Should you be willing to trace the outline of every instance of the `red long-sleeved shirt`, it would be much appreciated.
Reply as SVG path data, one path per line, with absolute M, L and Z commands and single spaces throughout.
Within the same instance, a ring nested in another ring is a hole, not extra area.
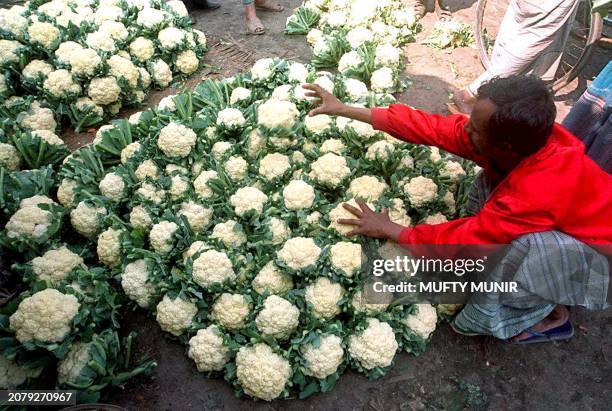
M 400 238 L 401 244 L 508 244 L 524 234 L 553 230 L 561 231 L 585 243 L 598 244 L 612 244 L 612 176 L 608 174 L 586 155 L 583 143 L 556 123 L 546 146 L 524 160 L 495 187 L 483 208 L 474 216 L 462 218 L 438 225 L 422 224 L 402 231 Z M 408 142 L 435 146 L 461 157 L 472 160 L 485 169 L 485 173 L 490 169 L 488 162 L 476 149 L 464 128 L 468 120 L 468 116 L 458 115 L 444 116 L 434 115 L 402 105 L 396 104 L 386 108 L 372 109 L 372 126 Z

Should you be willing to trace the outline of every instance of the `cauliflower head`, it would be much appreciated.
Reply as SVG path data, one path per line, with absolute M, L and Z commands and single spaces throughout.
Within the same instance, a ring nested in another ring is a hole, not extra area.
M 188 355 L 196 364 L 198 371 L 202 372 L 221 371 L 230 359 L 230 353 L 228 348 L 224 343 L 223 334 L 219 328 L 213 324 L 204 329 L 200 329 L 189 341 Z
M 198 310 L 195 304 L 177 297 L 173 299 L 166 294 L 156 307 L 156 319 L 162 330 L 170 333 L 176 336 L 180 336 L 191 324 L 195 315 L 197 314 Z
M 251 305 L 249 301 L 244 295 L 238 294 L 223 293 L 216 299 L 210 312 L 210 318 L 227 330 L 232 331 L 239 331 L 245 326 L 245 322 L 251 308 Z
M 289 361 L 277 354 L 265 343 L 259 343 L 253 346 L 245 346 L 241 347 L 236 356 L 236 372 L 237 378 L 245 393 L 253 397 L 265 400 L 270 401 L 280 396 L 284 390 L 291 374 L 291 369 Z
M 299 323 L 299 318 L 300 312 L 297 307 L 285 299 L 276 295 L 269 295 L 264 302 L 263 308 L 258 314 L 255 319 L 255 323 L 259 331 L 266 335 L 272 336 L 280 340 L 286 340 L 293 334 Z
M 232 263 L 226 253 L 214 250 L 208 250 L 201 253 L 193 262 L 192 276 L 195 282 L 204 288 L 208 288 L 214 285 L 234 280 L 236 277 Z
M 348 349 L 350 356 L 360 364 L 364 369 L 369 370 L 378 367 L 384 368 L 390 366 L 395 356 L 398 346 L 393 330 L 390 325 L 375 318 L 367 318 L 367 328 L 359 333 L 354 334 L 349 337 L 348 344 Z
M 296 270 L 303 269 L 313 265 L 318 261 L 321 251 L 320 247 L 316 245 L 315 241 L 311 238 L 300 237 L 296 237 L 286 241 L 282 248 L 276 253 L 279 260 L 289 267 Z
M 32 269 L 38 280 L 47 281 L 54 285 L 65 279 L 68 274 L 76 268 L 83 265 L 84 261 L 83 258 L 69 250 L 65 245 L 59 248 L 46 251 L 42 256 L 36 257 L 30 261 Z
M 126 265 L 121 275 L 121 285 L 123 290 L 131 301 L 135 301 L 141 308 L 149 308 L 157 288 L 154 283 L 149 281 L 149 267 L 147 261 L 143 259 L 139 259 Z
M 320 379 L 324 379 L 330 375 L 334 374 L 343 361 L 344 351 L 341 338 L 335 335 L 325 335 L 320 338 L 320 342 L 317 347 L 311 343 L 304 344 L 301 348 L 302 355 L 306 361 L 306 365 L 303 370 L 305 374 Z
M 404 325 L 410 329 L 414 333 L 423 339 L 428 339 L 435 329 L 437 324 L 437 313 L 436 308 L 429 304 L 416 304 L 416 312 L 412 314 L 408 314 L 403 321 Z
M 251 286 L 253 290 L 259 294 L 265 293 L 266 291 L 271 294 L 283 294 L 293 288 L 294 284 L 291 276 L 282 272 L 271 260 L 262 268 L 252 281 Z
M 307 286 L 305 290 L 305 300 L 312 305 L 311 309 L 314 316 L 323 319 L 330 319 L 337 315 L 341 312 L 341 308 L 339 304 L 345 293 L 344 287 L 337 283 L 332 283 L 327 277 L 318 277 L 315 282 Z

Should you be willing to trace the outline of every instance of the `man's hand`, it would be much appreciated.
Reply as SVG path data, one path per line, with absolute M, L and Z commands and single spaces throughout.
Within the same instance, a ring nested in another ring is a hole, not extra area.
M 340 219 L 337 223 L 355 226 L 355 228 L 347 234 L 348 236 L 363 235 L 377 238 L 390 239 L 397 242 L 404 227 L 398 224 L 394 223 L 390 220 L 388 210 L 384 209 L 379 213 L 374 212 L 364 202 L 357 200 L 358 208 L 346 203 L 342 206 L 356 217 L 356 219 Z
M 314 116 L 320 114 L 325 114 L 334 116 L 337 115 L 341 115 L 342 111 L 345 106 L 340 100 L 331 93 L 316 84 L 303 84 L 302 87 L 309 91 L 305 93 L 306 96 L 315 98 L 314 103 L 318 105 L 318 107 L 310 111 L 309 116 Z

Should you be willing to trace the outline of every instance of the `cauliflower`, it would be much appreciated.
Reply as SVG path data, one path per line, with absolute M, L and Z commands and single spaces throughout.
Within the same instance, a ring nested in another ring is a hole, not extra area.
M 306 39 L 307 37 L 307 42 L 312 46 L 318 42 L 323 37 L 323 33 L 320 29 L 312 28 L 308 33 Z
M 8 172 L 19 170 L 21 163 L 21 158 L 17 150 L 12 145 L 4 143 L 0 143 L 0 167 L 5 168 Z
M 115 41 L 123 41 L 127 39 L 129 35 L 128 31 L 123 23 L 115 21 L 107 20 L 102 23 L 99 27 L 99 31 L 105 32 L 109 34 Z
M 107 61 L 109 68 L 109 74 L 113 76 L 117 79 L 123 79 L 132 89 L 136 89 L 138 85 L 138 81 L 140 77 L 140 74 L 137 68 L 131 61 L 129 58 L 125 58 L 118 55 L 115 55 L 110 57 Z
M 304 344 L 301 348 L 302 355 L 306 362 L 306 366 L 303 370 L 304 374 L 320 379 L 324 379 L 329 376 L 335 373 L 343 361 L 344 351 L 341 338 L 335 335 L 326 335 L 321 337 L 318 345 L 316 346 L 312 343 Z
M 341 270 L 347 277 L 351 277 L 361 269 L 362 249 L 360 244 L 348 242 L 338 242 L 332 246 L 330 251 L 332 267 Z
M 149 281 L 149 268 L 147 263 L 144 259 L 140 259 L 126 265 L 121 275 L 121 285 L 124 292 L 131 300 L 136 302 L 140 307 L 145 308 L 149 307 L 156 291 L 156 287 L 154 283 Z
M 28 26 L 28 22 L 27 18 L 23 17 L 20 13 L 14 10 L 10 9 L 0 9 L 0 26 L 6 31 L 15 37 L 19 38 L 23 37 L 23 36 L 26 31 Z
M 135 171 L 135 175 L 139 181 L 144 181 L 147 177 L 154 180 L 158 178 L 159 174 L 159 169 L 153 160 L 148 159 L 142 162 Z
M 366 159 L 373 161 L 376 160 L 384 160 L 388 159 L 391 154 L 395 151 L 395 146 L 391 143 L 384 140 L 380 140 L 372 144 L 368 149 L 366 153 Z
M 157 189 L 154 185 L 147 182 L 142 184 L 140 188 L 134 193 L 143 197 L 143 198 L 156 204 L 162 203 L 165 199 L 166 194 L 165 190 Z
M 305 117 L 304 121 L 304 125 L 307 131 L 308 131 L 315 135 L 321 135 L 329 131 L 330 131 L 333 122 L 331 117 L 325 114 L 319 114 L 321 115 L 309 116 Z
M 348 193 L 357 198 L 367 201 L 371 201 L 378 200 L 381 196 L 383 192 L 389 188 L 387 184 L 383 181 L 381 181 L 377 178 L 372 176 L 363 176 L 356 178 L 350 183 Z
M 234 208 L 236 215 L 241 216 L 252 209 L 258 214 L 263 211 L 263 206 L 268 199 L 266 195 L 258 189 L 253 187 L 244 187 L 237 190 L 230 198 L 230 203 Z
M 77 186 L 76 181 L 69 179 L 64 178 L 61 182 L 58 188 L 57 195 L 58 201 L 65 207 L 70 207 L 73 205 L 74 197 L 74 191 Z
M 289 361 L 272 351 L 270 347 L 264 343 L 259 343 L 253 346 L 245 346 L 241 347 L 236 356 L 236 373 L 238 381 L 246 394 L 263 400 L 270 401 L 280 396 L 284 390 L 291 374 L 291 367 Z
M 224 169 L 230 178 L 235 181 L 241 180 L 246 177 L 248 169 L 248 164 L 242 157 L 238 156 L 232 156 L 226 161 Z
M 18 62 L 20 58 L 19 54 L 22 48 L 22 44 L 17 41 L 0 39 L 0 64 L 4 65 Z
M 69 64 L 72 54 L 80 52 L 84 49 L 81 45 L 75 42 L 71 41 L 67 41 L 62 43 L 61 43 L 57 49 L 54 54 L 58 61 L 65 64 Z
M 95 207 L 84 202 L 80 202 L 75 209 L 70 212 L 71 223 L 74 229 L 80 234 L 87 238 L 91 238 L 97 234 L 102 219 L 107 213 L 106 207 Z
M 0 389 L 7 390 L 15 389 L 24 383 L 28 377 L 33 376 L 30 371 L 20 366 L 12 360 L 7 360 L 4 356 L 0 356 Z M 3 22 L 1 13 L 0 15 L 0 23 Z
M 22 71 L 22 76 L 27 79 L 34 80 L 38 78 L 44 78 L 48 76 L 53 70 L 53 66 L 43 60 L 37 60 L 33 60 L 24 67 Z
M 69 250 L 65 245 L 60 248 L 49 250 L 42 255 L 31 260 L 32 270 L 39 281 L 47 281 L 54 286 L 65 279 L 68 274 L 76 268 L 83 265 L 83 258 Z
M 272 99 L 274 100 L 269 100 L 262 104 L 257 109 L 257 118 L 258 124 L 269 129 L 279 128 L 290 129 L 294 126 L 300 114 L 300 113 L 295 104 L 288 101 L 282 101 Z
M 66 98 L 71 96 L 78 95 L 81 91 L 81 86 L 77 83 L 75 83 L 69 71 L 64 69 L 60 69 L 51 72 L 44 81 L 43 88 L 53 96 L 57 98 Z
M 40 45 L 47 50 L 51 50 L 55 49 L 54 44 L 55 46 L 60 37 L 60 30 L 51 23 L 43 22 L 33 22 L 27 29 L 29 37 L 32 42 Z
M 248 156 L 252 158 L 257 156 L 261 150 L 265 147 L 266 140 L 258 129 L 254 129 L 249 132 L 247 139 L 247 152 Z
M 282 85 L 275 88 L 272 93 L 271 98 L 271 99 L 283 101 L 290 101 L 291 97 L 291 93 L 292 87 L 290 84 L 285 84 L 287 85 Z
M 244 328 L 246 319 L 251 309 L 251 305 L 249 301 L 244 295 L 238 294 L 223 293 L 215 301 L 210 312 L 210 317 L 225 329 L 231 331 L 238 331 Z
M 257 327 L 264 335 L 271 336 L 279 340 L 286 340 L 293 334 L 299 323 L 299 318 L 300 312 L 298 308 L 288 301 L 276 295 L 271 295 L 265 299 L 263 308 L 255 318 L 255 323 Z
M 370 81 L 372 90 L 381 93 L 394 91 L 395 87 L 395 83 L 394 74 L 392 69 L 388 67 L 383 67 L 373 72 Z
M 421 207 L 435 199 L 437 195 L 438 187 L 434 181 L 426 177 L 420 176 L 410 179 L 403 187 L 404 191 L 407 195 L 410 202 L 414 207 Z
M 195 361 L 198 371 L 202 372 L 221 371 L 230 359 L 230 353 L 228 348 L 224 343 L 224 339 L 223 334 L 219 328 L 215 325 L 211 325 L 206 328 L 198 330 L 197 334 L 189 340 L 188 356 Z
M 179 47 L 185 40 L 185 31 L 175 27 L 168 27 L 163 29 L 158 32 L 158 40 L 162 48 L 166 51 L 171 51 Z
M 243 87 L 238 87 L 232 91 L 230 98 L 230 104 L 234 105 L 236 103 L 249 100 L 251 97 L 251 90 L 248 89 Z
M 147 230 L 152 226 L 152 221 L 151 217 L 145 207 L 141 205 L 136 205 L 131 211 L 129 216 L 129 220 L 132 227 L 136 229 Z
M 401 51 L 397 48 L 390 44 L 380 44 L 376 46 L 375 55 L 375 64 L 379 66 L 391 67 L 398 66 L 401 61 Z
M 437 323 L 437 313 L 436 308 L 429 304 L 416 304 L 416 312 L 412 314 L 409 314 L 404 318 L 403 323 L 415 334 L 421 338 L 427 340 L 436 327 Z
M 280 245 L 291 236 L 291 231 L 285 221 L 275 217 L 272 217 L 268 224 L 269 229 L 272 235 L 272 245 Z
M 263 81 L 268 79 L 272 74 L 272 66 L 275 62 L 270 58 L 266 58 L 256 61 L 251 70 L 251 75 L 253 80 L 258 80 Z
M 141 116 L 143 112 L 141 111 L 134 113 L 129 116 L 128 121 L 131 125 L 136 125 L 139 123 L 140 119 Z M 129 145 L 133 144 L 135 143 L 132 143 Z
M 439 148 L 432 146 L 429 147 L 430 151 L 430 155 L 429 157 L 430 161 L 435 162 L 433 163 L 439 162 L 442 158 Z
M 76 109 L 81 112 L 84 113 L 88 111 L 100 117 L 103 117 L 104 113 L 103 108 L 94 103 L 90 98 L 86 97 L 81 97 L 77 99 L 75 105 Z
M 111 53 L 116 51 L 116 45 L 114 40 L 110 34 L 106 32 L 102 31 L 98 31 L 87 34 L 85 42 L 88 47 L 97 51 Z
M 97 254 L 100 261 L 105 265 L 112 268 L 119 264 L 121 259 L 121 237 L 122 231 L 117 229 L 109 228 L 99 235 L 97 245 Z
M 160 87 L 165 88 L 173 81 L 172 72 L 170 68 L 167 63 L 160 59 L 159 59 L 152 63 L 150 70 L 153 81 Z
M 175 66 L 180 72 L 184 74 L 189 75 L 193 73 L 197 70 L 199 66 L 199 62 L 198 58 L 196 54 L 193 50 L 185 50 L 178 54 L 175 61 Z
M 345 85 L 347 94 L 352 101 L 357 101 L 368 96 L 368 92 L 367 86 L 362 82 L 355 79 L 349 78 L 345 80 Z
M 335 208 L 330 211 L 329 216 L 330 223 L 329 228 L 336 230 L 339 234 L 345 235 L 354 229 L 354 226 L 344 224 L 340 224 L 338 221 L 341 219 L 354 219 L 355 217 L 351 212 L 345 209 L 343 205 L 344 203 L 339 203 Z M 359 209 L 359 206 L 354 198 L 346 202 L 348 204 Z M 366 203 L 370 209 L 374 209 L 374 205 L 370 203 Z
M 338 63 L 338 70 L 343 73 L 344 73 L 352 69 L 357 69 L 363 65 L 363 61 L 359 54 L 355 51 L 351 51 L 344 54 L 341 58 Z
M 330 319 L 337 315 L 341 312 L 341 308 L 339 304 L 345 293 L 344 287 L 337 283 L 332 283 L 327 277 L 318 277 L 315 282 L 307 286 L 305 290 L 305 300 L 312 305 L 311 309 L 314 316 L 321 319 Z
M 443 214 L 438 212 L 438 213 L 431 215 L 428 216 L 424 219 L 423 224 L 426 224 L 433 225 L 445 223 L 448 221 L 446 217 Z
M 178 0 L 171 0 L 166 2 L 166 5 L 170 7 L 174 13 L 181 17 L 185 17 L 189 14 L 187 9 L 185 5 L 182 1 Z
M 213 214 L 213 210 L 205 207 L 199 204 L 192 201 L 188 201 L 181 204 L 181 207 L 177 214 L 180 215 L 184 215 L 187 219 L 192 230 L 197 233 L 203 231 L 210 222 Z
M 288 70 L 288 78 L 290 82 L 305 83 L 307 80 L 309 72 L 306 66 L 300 63 L 294 62 L 289 65 Z
M 217 171 L 202 171 L 194 181 L 193 183 L 194 187 L 196 193 L 203 198 L 210 198 L 213 194 L 213 190 L 209 187 L 208 182 L 211 179 L 216 179 L 218 176 Z
M 364 27 L 356 27 L 348 32 L 346 35 L 346 38 L 352 48 L 355 49 L 359 48 L 361 45 L 367 41 L 370 41 L 373 37 L 373 33 L 368 29 Z
M 277 253 L 277 257 L 286 265 L 291 268 L 296 270 L 306 268 L 315 264 L 318 260 L 321 250 L 316 244 L 312 238 L 298 237 L 287 240 L 282 248 Z
M 235 108 L 227 108 L 220 111 L 219 112 L 217 117 L 216 124 L 222 126 L 229 128 L 236 128 L 244 126 L 246 121 L 241 111 Z
M 265 293 L 266 291 L 272 294 L 283 294 L 293 288 L 293 281 L 291 276 L 282 272 L 271 260 L 262 268 L 252 281 L 251 286 L 253 290 L 259 294 Z
M 200 254 L 193 262 L 192 276 L 194 281 L 203 288 L 210 288 L 211 286 L 234 280 L 236 277 L 232 263 L 225 252 L 221 252 L 214 250 L 207 250 Z
M 72 345 L 66 356 L 58 362 L 57 370 L 58 372 L 58 382 L 61 384 L 71 383 L 76 384 L 83 370 L 87 365 L 91 358 L 90 351 L 93 343 L 74 342 Z
M 391 205 L 388 210 L 389 212 L 389 217 L 392 222 L 404 226 L 411 226 L 411 219 L 407 212 L 406 208 L 405 208 L 403 200 L 398 198 L 391 199 Z
M 375 318 L 367 318 L 367 328 L 359 333 L 351 335 L 348 340 L 348 349 L 350 356 L 360 364 L 364 369 L 369 370 L 378 367 L 384 368 L 390 366 L 397 350 L 398 346 L 393 330 L 388 323 L 382 322 Z
M 351 304 L 357 313 L 366 313 L 369 315 L 377 313 L 383 311 L 388 307 L 390 302 L 367 302 L 367 298 L 362 296 L 362 291 L 358 290 L 353 296 L 351 300 Z M 385 294 L 381 297 L 388 298 L 393 298 L 393 295 Z
M 177 175 L 171 177 L 171 182 L 170 193 L 171 197 L 175 200 L 183 196 L 189 189 L 189 182 L 185 180 L 183 176 Z
M 192 129 L 174 122 L 168 123 L 168 125 L 161 129 L 157 142 L 158 147 L 168 156 L 182 158 L 188 156 L 195 145 L 197 138 L 195 133 Z
M 452 183 L 458 183 L 461 178 L 466 175 L 466 174 L 460 163 L 456 161 L 446 161 L 440 171 L 440 177 L 444 178 L 448 178 Z
M 100 105 L 108 105 L 116 102 L 120 99 L 121 90 L 115 78 L 110 76 L 108 77 L 104 77 L 94 78 L 90 83 L 88 89 L 88 95 L 95 104 Z
M 148 29 L 153 29 L 157 27 L 162 24 L 167 17 L 167 15 L 164 11 L 155 9 L 147 6 L 143 8 L 139 11 L 137 16 L 136 23 L 141 26 Z
M 57 126 L 53 112 L 50 108 L 41 107 L 39 102 L 33 102 L 30 108 L 27 112 L 23 112 L 19 114 L 18 119 L 20 125 L 24 128 L 32 130 L 47 130 L 54 131 Z
M 444 203 L 447 207 L 450 214 L 454 214 L 456 211 L 456 206 L 455 199 L 452 191 L 447 191 L 443 197 L 442 198 L 442 199 Z
M 122 200 L 124 195 L 125 187 L 125 183 L 122 177 L 115 173 L 111 172 L 111 173 L 106 174 L 104 178 L 100 181 L 99 186 L 100 192 L 106 197 L 110 200 L 117 202 Z
M 72 322 L 79 310 L 80 304 L 76 296 L 64 294 L 57 290 L 49 288 L 35 293 L 21 301 L 16 311 L 9 317 L 10 329 L 16 333 L 16 339 L 22 343 L 33 341 L 39 341 L 45 343 L 61 343 L 72 329 Z
M 197 314 L 198 310 L 194 303 L 186 301 L 179 297 L 173 299 L 166 294 L 156 307 L 156 319 L 162 329 L 163 330 L 179 337 L 191 324 L 195 315 Z
M 226 247 L 238 247 L 246 243 L 247 240 L 246 235 L 239 224 L 233 220 L 229 220 L 229 221 L 215 225 L 212 232 L 211 237 L 219 240 L 223 242 Z
M 269 180 L 280 177 L 291 167 L 289 159 L 290 158 L 285 155 L 278 153 L 271 153 L 268 154 L 260 160 L 259 170 L 259 174 Z
M 314 162 L 311 165 L 310 177 L 321 183 L 332 187 L 336 187 L 340 185 L 344 179 L 350 175 L 351 171 L 347 164 L 346 158 L 332 153 L 327 153 L 320 157 Z
M 212 148 L 212 153 L 215 159 L 218 160 L 222 158 L 225 154 L 227 152 L 232 148 L 232 144 L 226 141 L 219 141 L 214 144 Z
M 129 48 L 130 54 L 138 61 L 142 63 L 147 61 L 154 55 L 155 51 L 155 47 L 153 41 L 145 37 L 140 36 L 136 38 L 130 43 Z
M 161 254 L 169 253 L 173 248 L 173 237 L 178 229 L 178 225 L 176 223 L 168 221 L 162 221 L 153 225 L 149 234 L 150 243 L 154 251 Z
M 20 207 L 11 217 L 5 227 L 8 238 L 13 238 L 22 237 L 36 239 L 43 237 L 47 232 L 47 230 L 52 221 L 53 216 L 50 212 L 42 209 L 37 205 L 42 204 L 55 204 L 52 200 L 44 196 L 34 196 L 21 201 Z

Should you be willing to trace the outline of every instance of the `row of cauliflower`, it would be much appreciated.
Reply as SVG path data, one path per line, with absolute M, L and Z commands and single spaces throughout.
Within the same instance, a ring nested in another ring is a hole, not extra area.
M 186 9 L 182 1 L 144 0 L 35 0 L 0 11 L 0 112 L 3 118 L 3 129 L 0 135 L 0 164 L 10 170 L 36 168 L 46 164 L 53 164 L 67 154 L 67 149 L 58 135 L 68 122 L 78 131 L 99 125 L 116 116 L 122 106 L 141 105 L 151 89 L 168 87 L 171 83 L 195 72 L 206 49 L 206 37 L 201 31 L 193 29 Z M 32 156 L 32 152 L 44 152 L 44 158 Z
M 400 349 L 417 354 L 423 351 L 438 321 L 437 311 L 448 309 L 426 304 L 403 306 L 367 298 L 361 273 L 364 253 L 386 253 L 391 245 L 365 238 L 346 237 L 349 228 L 337 222 L 350 216 L 341 204 L 361 199 L 376 209 L 389 208 L 392 220 L 404 225 L 441 223 L 457 214 L 456 200 L 475 172 L 470 164 L 457 162 L 435 149 L 405 144 L 358 121 L 321 115 L 308 117 L 312 104 L 301 84 L 313 81 L 353 105 L 382 106 L 394 102 L 391 95 L 372 92 L 360 80 L 318 71 L 306 64 L 262 58 L 248 73 L 227 79 L 202 81 L 194 90 L 165 98 L 158 106 L 103 127 L 93 143 L 66 157 L 53 184 L 45 184 L 52 172 L 13 172 L 14 188 L 4 205 L 9 218 L 0 240 L 20 260 L 14 267 L 31 287 L 6 310 L 3 333 L 14 341 L 11 360 L 22 366 L 24 358 L 47 351 L 59 359 L 59 384 L 90 387 L 101 380 L 110 385 L 125 379 L 107 377 L 91 370 L 91 344 L 113 329 L 123 297 L 153 313 L 162 330 L 187 345 L 187 353 L 201 372 L 227 378 L 239 392 L 267 401 L 297 392 L 303 397 L 318 391 L 329 391 L 348 366 L 374 378 L 385 374 Z M 118 367 L 110 375 L 132 375 L 152 369 L 149 361 L 126 371 Z M 32 184 L 23 185 L 18 173 L 28 174 Z M 101 299 L 95 310 L 90 305 Z

